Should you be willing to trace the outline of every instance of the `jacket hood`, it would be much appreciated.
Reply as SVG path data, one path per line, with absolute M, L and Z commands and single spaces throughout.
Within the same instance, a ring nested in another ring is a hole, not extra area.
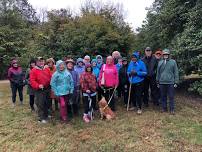
M 16 64 L 14 63 L 18 63 L 19 62 L 15 59 L 11 61 L 11 65 Z
M 60 60 L 56 62 L 56 68 L 57 72 L 61 72 L 59 68 L 59 67 L 63 62 L 64 64 L 65 65 L 65 63 L 64 61 Z M 66 65 L 65 67 L 65 71 L 66 69 Z
M 78 58 L 76 64 L 79 64 L 77 63 L 82 62 L 83 64 L 83 59 L 82 58 Z
M 94 59 L 91 61 L 91 64 L 95 62 L 97 65 L 97 61 L 98 60 Z
M 104 58 L 100 55 L 97 55 L 96 57 L 96 61 L 99 57 L 102 61 L 103 59 Z
M 136 57 L 138 60 L 140 57 L 139 51 L 138 53 L 137 51 L 133 53 L 132 56 L 132 57 Z

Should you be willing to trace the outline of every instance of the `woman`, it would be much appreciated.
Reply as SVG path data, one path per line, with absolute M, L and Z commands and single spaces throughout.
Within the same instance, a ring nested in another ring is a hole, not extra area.
M 120 87 L 122 95 L 123 93 L 125 107 L 126 107 L 128 100 L 128 98 L 129 84 L 127 71 L 128 67 L 128 63 L 127 58 L 124 57 L 122 60 L 123 64 L 122 62 L 122 66 L 119 71 L 119 85 Z
M 73 108 L 71 111 L 69 110 L 69 114 L 73 114 L 72 113 L 72 110 L 75 115 L 79 114 L 78 113 L 78 109 L 80 97 L 79 82 L 79 77 L 78 73 L 74 70 L 74 65 L 75 63 L 73 59 L 70 59 L 66 60 L 67 69 L 70 73 L 72 76 L 74 83 L 74 90 L 73 95 L 71 99 L 71 103 L 69 103 L 69 109 L 71 108 Z
M 58 97 L 60 105 L 60 115 L 62 122 L 66 122 L 67 120 L 67 103 L 71 95 L 73 94 L 74 86 L 73 80 L 71 74 L 67 71 L 66 66 L 66 65 L 62 60 L 58 60 L 60 61 L 57 61 L 56 66 L 57 71 L 54 73 L 51 79 L 51 87 L 55 95 Z
M 10 82 L 10 85 L 12 93 L 12 99 L 13 105 L 15 108 L 16 98 L 16 94 L 18 90 L 20 101 L 20 103 L 23 104 L 23 92 L 24 78 L 22 69 L 19 65 L 17 60 L 15 59 L 13 59 L 11 63 L 11 66 L 8 71 L 8 78 Z
M 144 84 L 144 80 L 146 75 L 147 75 L 147 71 L 146 67 L 144 63 L 140 58 L 139 52 L 134 52 L 132 55 L 130 64 L 129 65 L 127 71 L 129 77 L 128 79 L 131 84 L 131 100 L 134 106 L 137 106 L 137 114 L 142 114 L 142 96 Z
M 105 96 L 106 100 L 110 101 L 109 100 L 111 97 L 111 100 L 109 104 L 110 108 L 114 111 L 115 111 L 115 104 L 114 95 L 114 91 L 117 87 L 119 83 L 118 72 L 115 65 L 114 66 L 113 58 L 112 56 L 108 56 L 106 60 L 106 64 L 103 65 L 100 72 L 99 79 L 99 84 L 100 86 L 103 90 L 104 91 L 103 94 Z
M 84 113 L 83 118 L 84 122 L 89 123 L 91 120 L 91 116 L 89 115 L 90 109 L 91 106 L 94 110 L 96 107 L 96 78 L 94 74 L 93 73 L 92 68 L 90 64 L 87 64 L 86 67 L 85 72 L 81 75 L 80 79 L 80 83 L 83 97 L 84 107 Z M 89 103 L 90 105 L 90 100 L 92 101 L 90 106 Z
M 55 61 L 53 58 L 50 58 L 46 60 L 46 68 L 50 68 L 49 69 L 51 73 L 52 76 L 56 70 Z M 49 112 L 51 112 L 53 110 L 52 105 L 52 100 L 54 100 L 55 107 L 55 111 L 58 111 L 58 101 L 55 95 L 54 94 L 54 93 L 51 89 L 50 95 L 51 101 L 50 99 L 49 108 Z
M 27 93 L 29 96 L 29 102 L 31 110 L 31 112 L 35 111 L 34 104 L 34 97 L 35 99 L 34 93 L 34 89 L 31 87 L 30 82 L 30 72 L 36 65 L 36 61 L 33 59 L 31 59 L 29 64 L 29 68 L 27 70 L 25 76 L 27 86 L 28 84 L 27 89 Z

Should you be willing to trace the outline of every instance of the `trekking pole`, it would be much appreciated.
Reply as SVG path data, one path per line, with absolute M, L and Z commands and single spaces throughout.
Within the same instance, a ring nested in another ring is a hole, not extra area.
M 88 94 L 89 106 L 90 111 L 89 112 L 91 120 L 93 119 L 93 112 L 92 103 L 92 99 L 90 94 Z
M 130 78 L 130 84 L 129 89 L 128 100 L 127 107 L 127 111 L 129 111 L 130 100 L 131 96 L 131 90 L 132 82 L 131 84 L 132 78 L 131 76 Z

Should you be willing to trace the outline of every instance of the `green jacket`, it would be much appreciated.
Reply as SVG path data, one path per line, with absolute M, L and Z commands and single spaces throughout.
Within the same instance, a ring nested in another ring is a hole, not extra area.
M 168 61 L 167 59 L 165 64 L 165 60 L 163 60 L 159 61 L 157 69 L 157 74 L 156 79 L 159 84 L 175 84 L 179 83 L 179 73 L 176 61 L 172 59 L 168 59 Z

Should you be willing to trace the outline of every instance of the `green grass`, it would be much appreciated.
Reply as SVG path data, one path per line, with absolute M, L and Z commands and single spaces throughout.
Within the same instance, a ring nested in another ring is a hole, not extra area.
M 201 99 L 196 99 L 188 98 L 177 94 L 176 102 L 177 112 L 175 116 L 172 116 L 166 113 L 161 113 L 157 110 L 153 110 L 153 106 L 145 110 L 143 114 L 139 116 L 134 112 L 128 112 L 123 108 L 122 104 L 119 104 L 117 112 L 117 116 L 116 120 L 110 121 L 101 121 L 97 115 L 95 120 L 89 124 L 83 123 L 81 115 L 73 119 L 67 124 L 62 124 L 57 120 L 45 125 L 38 124 L 36 120 L 37 116 L 36 114 L 30 112 L 29 105 L 26 97 L 24 106 L 17 105 L 14 109 L 11 105 L 11 98 L 9 85 L 6 83 L 0 84 L 0 151 L 3 152 L 11 151 L 20 152 L 26 151 L 31 152 L 42 151 L 49 152 L 53 151 L 82 152 L 92 152 L 96 151 L 101 152 L 124 152 L 122 151 L 130 152 L 134 151 L 147 152 L 156 152 L 185 151 L 202 152 L 202 108 Z

